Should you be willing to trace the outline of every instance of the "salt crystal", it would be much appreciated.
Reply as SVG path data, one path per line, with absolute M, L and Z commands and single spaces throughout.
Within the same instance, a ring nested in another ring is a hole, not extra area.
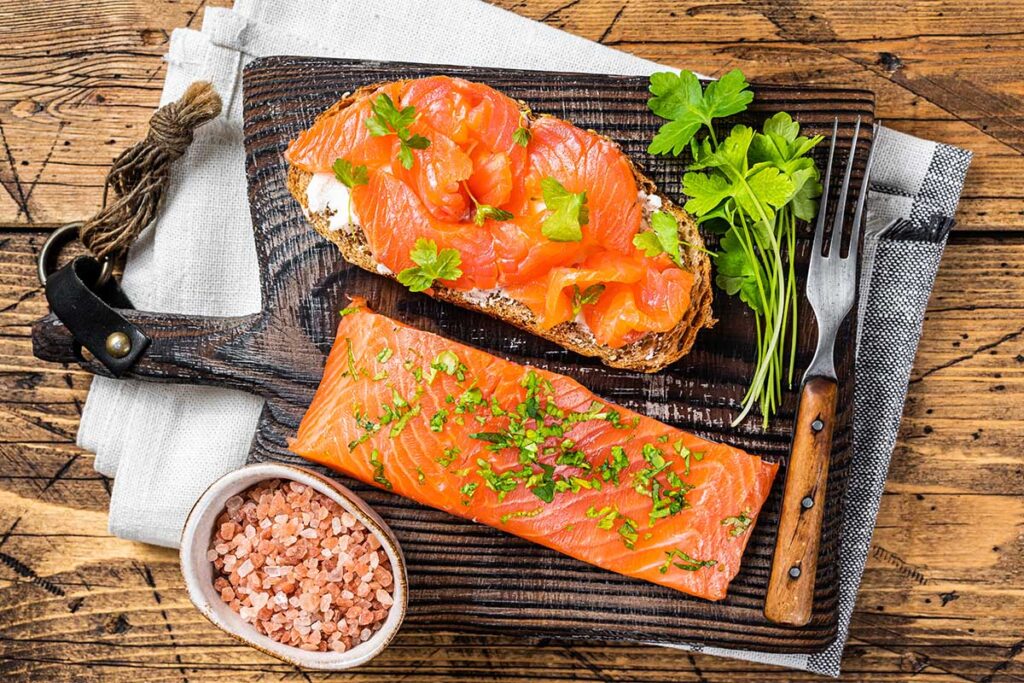
M 225 505 L 229 515 L 233 515 L 242 505 L 244 501 L 241 497 L 237 496 L 232 496 L 225 501 Z
M 206 553 L 214 571 L 214 586 L 224 602 L 257 630 L 283 644 L 307 650 L 343 652 L 368 639 L 381 627 L 395 599 L 389 589 L 393 582 L 390 560 L 381 550 L 380 539 L 334 501 L 299 483 L 272 480 L 260 483 L 235 498 L 216 521 L 213 544 Z

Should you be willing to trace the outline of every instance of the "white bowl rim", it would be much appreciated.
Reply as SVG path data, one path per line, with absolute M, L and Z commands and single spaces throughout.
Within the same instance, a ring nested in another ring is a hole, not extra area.
M 368 504 L 342 484 L 305 468 L 281 463 L 259 463 L 246 466 L 222 476 L 207 488 L 192 507 L 182 533 L 179 557 L 182 572 L 191 601 L 202 614 L 215 625 L 230 635 L 261 651 L 298 666 L 328 671 L 339 671 L 364 664 L 384 650 L 397 633 L 407 610 L 408 583 L 404 557 L 393 532 Z M 212 564 L 206 557 L 214 525 L 228 498 L 244 491 L 257 483 L 269 479 L 291 480 L 307 485 L 336 501 L 378 537 L 392 565 L 394 577 L 392 593 L 394 602 L 382 627 L 367 641 L 359 644 L 344 652 L 313 652 L 282 644 L 259 632 L 222 601 L 219 594 L 213 587 Z

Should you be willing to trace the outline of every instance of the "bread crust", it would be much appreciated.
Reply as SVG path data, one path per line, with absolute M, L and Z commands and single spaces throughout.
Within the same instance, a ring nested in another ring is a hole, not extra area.
M 434 298 L 471 310 L 483 312 L 583 355 L 598 358 L 608 366 L 648 373 L 659 371 L 688 353 L 701 329 L 711 327 L 715 322 L 711 312 L 712 294 L 709 257 L 704 250 L 704 244 L 693 218 L 658 190 L 654 183 L 636 168 L 627 155 L 629 163 L 640 189 L 661 199 L 663 211 L 669 212 L 678 220 L 683 260 L 694 275 L 690 307 L 676 326 L 667 332 L 647 333 L 638 339 L 617 349 L 597 344 L 588 328 L 572 320 L 547 329 L 541 328 L 538 319 L 525 304 L 505 296 L 491 296 L 484 300 L 477 295 L 436 284 L 430 290 Z M 362 229 L 332 230 L 329 225 L 330 214 L 309 211 L 306 191 L 313 174 L 289 164 L 287 186 L 316 231 L 339 248 L 345 260 L 365 270 L 395 279 L 397 275 L 381 265 L 373 256 Z M 378 88 L 379 84 L 366 86 L 343 98 L 319 116 L 328 116 L 348 106 L 363 95 Z M 531 120 L 539 118 L 524 104 L 520 102 L 524 116 Z

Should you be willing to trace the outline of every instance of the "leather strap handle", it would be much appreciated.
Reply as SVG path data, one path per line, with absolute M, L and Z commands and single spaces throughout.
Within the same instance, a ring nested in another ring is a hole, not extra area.
M 84 360 L 80 349 L 84 346 L 114 377 L 120 377 L 132 367 L 150 344 L 150 338 L 114 308 L 131 309 L 131 303 L 113 278 L 102 282 L 103 265 L 92 256 L 80 256 L 46 278 L 45 295 L 52 312 L 64 322 L 74 339 L 73 349 L 79 360 Z
M 248 360 L 250 333 L 261 317 L 257 314 L 235 317 L 202 317 L 152 313 L 133 310 L 122 310 L 114 312 L 129 324 L 144 332 L 150 341 L 144 354 L 140 353 L 132 367 L 122 374 L 128 377 L 157 381 L 206 385 L 239 389 L 250 393 L 263 394 L 270 385 L 270 377 L 260 372 L 262 365 Z M 90 373 L 106 376 L 119 376 L 95 359 L 82 358 L 75 350 L 73 332 L 52 312 L 34 324 L 32 334 L 34 355 L 41 360 L 60 363 L 77 363 Z
M 803 627 L 811 618 L 833 430 L 836 409 L 837 385 L 834 380 L 814 376 L 805 382 L 801 394 L 789 461 L 776 545 L 764 611 L 765 616 L 772 622 Z

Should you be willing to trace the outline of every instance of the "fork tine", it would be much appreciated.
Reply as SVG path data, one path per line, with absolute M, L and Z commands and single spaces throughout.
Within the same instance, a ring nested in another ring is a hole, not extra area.
M 877 124 L 872 127 L 873 133 L 872 138 L 872 142 L 862 179 L 862 183 L 854 215 L 850 242 L 847 257 L 852 256 L 856 257 L 858 252 L 863 210 L 869 190 L 869 185 L 870 175 L 875 149 L 874 141 L 878 128 Z
M 820 258 L 822 250 L 823 235 L 826 222 L 826 218 L 830 185 L 830 179 L 836 143 L 838 127 L 838 117 L 835 117 L 834 122 L 830 145 L 828 160 L 826 166 L 820 205 L 818 211 L 818 216 L 813 241 L 811 254 L 812 256 L 812 261 Z
M 844 178 L 841 187 L 834 219 L 829 254 L 829 258 L 840 256 L 840 252 L 843 230 L 845 222 L 845 210 L 854 161 L 857 147 L 861 118 L 857 116 L 854 132 L 848 156 Z

